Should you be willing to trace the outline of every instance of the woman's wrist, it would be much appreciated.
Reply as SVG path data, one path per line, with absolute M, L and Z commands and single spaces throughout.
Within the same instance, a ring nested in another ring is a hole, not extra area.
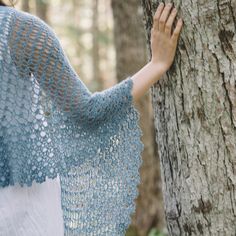
M 157 79 L 158 80 L 160 79 L 162 75 L 166 73 L 166 71 L 167 71 L 165 66 L 159 63 L 155 62 L 151 60 L 148 64 L 150 64 L 150 67 L 153 68 L 154 73 L 156 73 Z
M 163 66 L 159 64 L 150 61 L 142 68 L 135 74 L 130 78 L 133 80 L 133 87 L 132 91 L 133 99 L 136 101 L 140 99 L 149 89 L 154 83 L 158 81 L 165 72 L 165 70 Z

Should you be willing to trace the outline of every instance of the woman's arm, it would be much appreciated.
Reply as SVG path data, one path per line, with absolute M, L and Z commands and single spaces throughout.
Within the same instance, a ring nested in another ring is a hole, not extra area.
M 162 17 L 159 23 L 158 17 L 160 17 L 162 6 L 159 6 L 154 18 L 154 29 L 152 32 L 152 60 L 134 75 L 109 88 L 99 92 L 91 93 L 77 74 L 73 68 L 64 52 L 58 39 L 52 28 L 39 18 L 33 15 L 20 11 L 15 10 L 11 24 L 11 29 L 9 37 L 9 44 L 12 58 L 16 66 L 18 75 L 27 79 L 29 74 L 33 74 L 41 88 L 50 96 L 52 100 L 63 112 L 76 119 L 76 121 L 82 124 L 95 125 L 101 122 L 111 119 L 121 113 L 126 111 L 131 104 L 132 100 L 138 100 L 160 77 L 169 67 L 174 55 L 174 47 L 177 43 L 176 36 L 179 30 L 176 30 L 175 37 L 170 38 L 161 28 L 161 23 L 165 21 L 165 16 L 169 8 L 163 11 Z M 173 15 L 169 19 L 169 25 L 171 25 L 173 20 Z
M 151 33 L 151 41 L 152 57 L 151 61 L 135 74 L 131 78 L 134 82 L 132 91 L 132 95 L 135 101 L 139 100 L 155 82 L 159 80 L 164 73 L 168 70 L 171 65 L 173 61 L 177 45 L 178 40 L 183 23 L 182 18 L 179 19 L 175 29 L 173 30 L 173 34 L 171 34 L 172 25 L 174 21 L 175 17 L 177 13 L 176 8 L 171 9 L 172 5 L 171 3 L 167 4 L 164 8 L 164 3 L 160 3 L 154 16 L 154 22 L 153 27 Z

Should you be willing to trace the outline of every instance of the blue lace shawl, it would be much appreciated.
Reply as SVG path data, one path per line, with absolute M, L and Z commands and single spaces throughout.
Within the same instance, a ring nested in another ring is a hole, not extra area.
M 40 183 L 44 182 L 47 178 L 54 178 L 59 174 L 61 185 L 61 205 L 63 212 L 65 235 L 112 235 L 116 236 L 125 234 L 125 230 L 131 222 L 131 215 L 135 209 L 135 199 L 138 195 L 137 186 L 140 182 L 139 169 L 142 162 L 141 153 L 144 147 L 141 138 L 142 132 L 139 126 L 139 114 L 134 106 L 131 91 L 133 84 L 131 76 L 114 86 L 103 91 L 91 93 L 71 66 L 54 31 L 41 19 L 28 13 L 9 7 L 0 7 L 0 168 L 0 187 L 4 187 L 18 183 L 22 186 L 31 186 L 33 181 Z

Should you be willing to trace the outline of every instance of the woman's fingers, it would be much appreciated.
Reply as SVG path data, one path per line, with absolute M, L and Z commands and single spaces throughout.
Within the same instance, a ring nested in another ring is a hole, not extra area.
M 167 36 L 171 36 L 171 31 L 173 23 L 177 13 L 177 9 L 175 8 L 173 8 L 171 12 L 171 14 L 170 14 L 165 26 L 165 33 L 169 35 Z
M 165 3 L 161 2 L 158 7 L 155 13 L 154 17 L 154 21 L 153 26 L 154 30 L 158 30 L 159 28 L 159 24 L 158 26 L 159 20 L 159 19 L 164 8 L 164 4 Z
M 172 7 L 172 3 L 168 3 L 165 7 L 163 11 L 159 20 L 159 31 L 164 32 L 165 32 L 165 25 L 171 9 Z
M 183 19 L 179 19 L 175 28 L 172 35 L 171 34 L 172 26 L 175 18 L 177 14 L 177 10 L 178 9 L 174 8 L 171 10 L 172 6 L 172 3 L 169 3 L 165 5 L 163 4 L 165 3 L 161 2 L 158 7 L 155 13 L 154 17 L 154 21 L 152 29 L 152 31 L 156 31 L 157 30 L 165 33 L 169 36 L 176 42 L 177 42 L 183 23 Z
M 180 18 L 177 23 L 175 28 L 171 37 L 172 41 L 173 39 L 175 43 L 177 43 L 180 32 L 182 28 L 183 22 L 182 18 Z

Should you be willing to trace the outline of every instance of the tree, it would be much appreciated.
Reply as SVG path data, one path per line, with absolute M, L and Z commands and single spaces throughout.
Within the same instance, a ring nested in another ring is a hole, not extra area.
M 46 0 L 35 0 L 36 10 L 36 15 L 42 19 L 46 22 L 48 22 L 48 18 L 47 14 L 48 10 L 48 1 Z
M 178 11 L 176 22 L 179 16 L 184 19 L 184 23 L 175 58 L 171 67 L 167 72 L 151 89 L 153 110 L 154 109 L 155 126 L 157 130 L 156 137 L 161 164 L 166 218 L 168 229 L 170 235 L 219 235 L 236 236 L 236 230 L 236 56 L 236 29 L 236 1 L 224 1 L 214 0 L 192 1 L 188 0 L 182 1 L 173 0 L 174 4 Z M 148 39 L 150 49 L 150 30 L 152 26 L 152 17 L 160 1 L 142 0 Z
M 21 4 L 21 8 L 23 11 L 30 12 L 29 1 L 30 0 L 22 0 Z
M 146 235 L 152 226 L 161 229 L 165 226 L 162 194 L 161 189 L 161 182 L 159 166 L 159 161 L 156 149 L 153 119 L 153 112 L 151 108 L 150 98 L 150 94 L 146 94 L 146 96 L 137 103 L 137 109 L 141 112 L 140 123 L 143 133 L 142 139 L 145 145 L 145 148 L 142 154 L 143 163 L 140 169 L 141 183 L 138 187 L 139 193 L 136 204 L 136 211 L 132 219 L 132 225 L 138 232 L 138 236 Z M 143 66 L 147 61 L 147 51 L 145 37 L 145 31 L 142 19 L 142 8 L 139 1 L 135 0 L 124 1 L 116 0 L 112 0 L 112 6 L 114 21 L 114 37 L 116 52 L 116 70 L 118 82 L 133 74 Z
M 93 13 L 92 26 L 91 31 L 93 39 L 93 48 L 92 52 L 93 66 L 93 78 L 96 82 L 98 84 L 97 89 L 98 90 L 102 90 L 104 85 L 103 86 L 103 81 L 100 75 L 100 71 L 99 64 L 100 60 L 99 53 L 99 30 L 98 19 L 99 21 L 98 11 L 99 1 L 97 0 L 93 0 Z

